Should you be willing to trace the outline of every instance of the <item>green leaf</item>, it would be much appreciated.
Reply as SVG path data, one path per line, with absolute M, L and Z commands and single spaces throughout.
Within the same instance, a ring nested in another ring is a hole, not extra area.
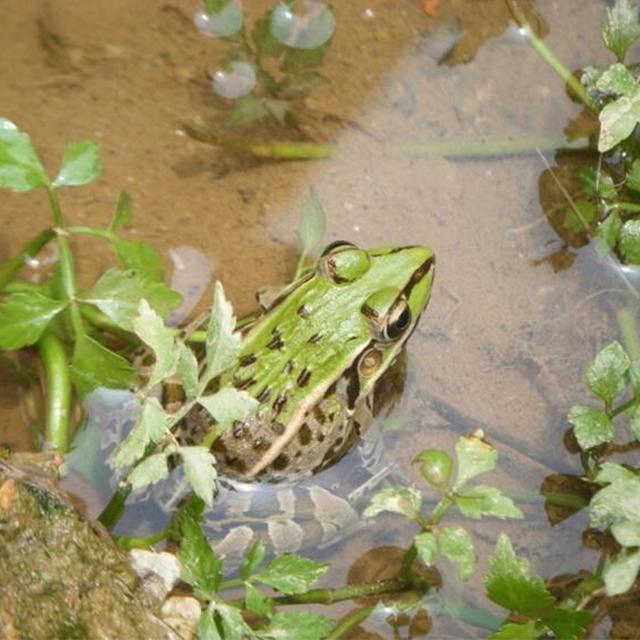
M 35 343 L 40 338 L 50 321 L 66 307 L 66 302 L 47 297 L 35 291 L 12 293 L 0 305 L 0 349 L 15 350 Z
M 212 609 L 208 608 L 202 611 L 197 626 L 197 636 L 198 640 L 225 640 L 221 634 L 216 622 L 214 612 Z
M 396 487 L 392 486 L 381 490 L 372 497 L 369 505 L 363 513 L 363 517 L 373 517 L 384 511 L 401 514 L 413 520 L 420 514 L 422 500 L 421 493 L 416 489 L 409 487 Z
M 585 376 L 586 384 L 590 390 L 604 401 L 606 405 L 610 405 L 613 401 L 626 387 L 628 383 L 628 371 L 631 363 L 629 358 L 620 343 L 614 341 L 601 350 L 596 356 L 593 362 L 588 365 Z
M 592 613 L 584 611 L 576 611 L 555 607 L 547 614 L 541 620 L 555 635 L 558 640 L 579 640 L 584 637 L 584 632 L 592 618 Z
M 271 586 L 285 594 L 296 594 L 305 592 L 313 584 L 322 577 L 327 570 L 329 565 L 298 556 L 287 554 L 275 557 L 264 570 L 253 576 L 254 580 Z
M 182 459 L 187 480 L 194 491 L 210 507 L 213 503 L 213 493 L 217 476 L 215 465 L 215 459 L 208 449 L 202 446 L 181 446 L 178 451 Z
M 271 616 L 273 607 L 273 600 L 264 594 L 250 583 L 245 581 L 245 604 L 247 609 L 253 613 L 260 616 Z
M 317 69 L 322 63 L 328 49 L 331 39 L 320 46 L 313 48 L 288 48 L 283 59 L 282 70 L 288 73 L 297 74 Z
M 218 625 L 222 630 L 222 636 L 224 640 L 252 640 L 258 637 L 251 627 L 249 627 L 242 617 L 240 610 L 235 607 L 218 602 L 210 604 L 210 608 L 212 608 L 216 617 L 219 621 Z
M 198 380 L 199 368 L 198 362 L 193 351 L 182 342 L 176 342 L 176 346 L 178 353 L 177 372 L 180 377 L 181 381 L 187 400 L 191 400 L 197 396 L 199 392 L 199 384 Z
M 618 62 L 623 62 L 629 48 L 640 34 L 640 26 L 638 23 L 638 8 L 632 4 L 630 0 L 617 0 L 611 9 L 607 9 L 607 19 L 602 28 L 602 36 L 605 46 L 616 55 Z
M 164 436 L 167 430 L 167 416 L 156 398 L 147 398 L 142 408 L 140 416 L 131 431 L 118 447 L 109 461 L 111 468 L 119 468 L 131 465 L 144 455 L 147 445 L 151 443 L 158 443 Z
M 542 579 L 531 575 L 529 564 L 526 560 L 520 559 L 515 555 L 510 540 L 505 534 L 501 533 L 498 539 L 495 550 L 490 559 L 490 570 L 485 579 L 485 586 L 489 599 L 496 604 L 510 611 L 533 618 L 542 610 L 554 604 L 555 600 L 546 588 Z
M 267 626 L 259 630 L 259 638 L 266 640 L 321 640 L 329 634 L 336 624 L 335 620 L 323 615 L 309 612 L 291 612 L 283 613 L 279 612 L 274 615 Z
M 600 135 L 598 143 L 598 151 L 604 153 L 610 150 L 631 135 L 637 124 L 640 119 L 640 89 L 636 89 L 636 91 L 630 95 L 623 96 L 605 106 L 599 114 L 600 124 Z
M 629 171 L 626 176 L 626 186 L 630 189 L 636 192 L 640 192 L 640 160 L 635 159 L 633 162 Z
M 202 405 L 213 418 L 220 427 L 223 430 L 231 426 L 233 422 L 246 420 L 250 414 L 256 410 L 259 405 L 258 401 L 245 391 L 238 390 L 234 388 L 228 387 L 222 389 L 215 394 L 198 398 L 198 402 Z
M 73 382 L 79 394 L 83 396 L 100 387 L 116 389 L 128 388 L 132 386 L 135 380 L 135 372 L 127 360 L 107 348 L 89 336 L 83 335 L 76 340 L 72 359 L 71 372 Z
M 591 501 L 589 508 L 590 512 L 590 524 L 594 527 L 607 527 L 626 520 L 635 521 L 640 521 L 640 478 L 634 477 L 615 481 L 595 494 Z
M 240 577 L 244 580 L 246 580 L 253 574 L 264 559 L 266 553 L 266 549 L 263 543 L 259 540 L 255 541 L 246 553 L 240 571 Z
M 176 372 L 179 353 L 176 346 L 174 334 L 171 330 L 165 326 L 162 320 L 149 305 L 147 301 L 143 299 L 140 303 L 138 309 L 138 315 L 133 321 L 133 327 L 137 336 L 154 351 L 155 363 L 151 374 L 146 385 L 151 388 Z
M 522 624 L 514 623 L 504 623 L 498 631 L 488 636 L 488 640 L 535 640 L 540 637 L 536 631 L 536 620 L 530 620 L 527 622 Z
M 273 10 L 270 9 L 256 22 L 252 33 L 252 37 L 256 46 L 257 51 L 261 58 L 279 56 L 285 49 L 284 45 L 276 38 L 272 35 L 270 26 L 272 18 Z
M 0 118 L 0 186 L 9 188 L 17 192 L 27 192 L 38 187 L 49 185 L 48 177 L 27 134 L 19 130 L 15 124 L 5 118 Z
M 128 331 L 133 330 L 134 319 L 137 317 L 140 300 L 144 298 L 155 312 L 164 318 L 181 303 L 181 296 L 163 283 L 149 279 L 148 277 L 135 271 L 122 271 L 112 268 L 103 273 L 90 292 L 84 297 L 84 301 L 94 304 L 122 328 Z
M 578 199 L 564 209 L 562 224 L 566 229 L 575 234 L 582 234 L 590 230 L 594 227 L 598 217 L 598 207 L 593 201 Z
M 279 99 L 269 99 L 265 98 L 263 101 L 264 106 L 273 117 L 281 124 L 285 124 L 287 114 L 289 113 L 291 106 L 289 100 Z
M 168 477 L 169 472 L 167 462 L 167 454 L 164 452 L 149 456 L 136 465 L 129 476 L 129 481 L 134 489 L 138 489 L 163 480 Z
M 640 219 L 629 220 L 624 223 L 620 232 L 619 243 L 619 249 L 625 261 L 629 264 L 640 264 Z
M 119 260 L 124 268 L 133 270 L 148 277 L 149 279 L 160 282 L 164 282 L 164 270 L 162 257 L 155 249 L 145 242 L 126 240 L 114 234 L 110 239 Z
M 609 251 L 616 248 L 622 227 L 622 222 L 620 216 L 616 210 L 608 215 L 606 219 L 598 224 L 595 234 L 595 238 L 597 243 L 596 247 L 597 251 L 600 256 L 606 255 Z
M 624 547 L 640 547 L 640 520 L 634 521 L 623 521 L 616 523 L 611 526 L 611 531 L 618 543 Z
M 634 77 L 624 64 L 617 63 L 612 65 L 600 76 L 595 85 L 596 90 L 604 94 L 617 95 L 630 95 L 636 89 L 637 85 Z
M 633 472 L 618 464 L 614 463 L 605 462 L 601 466 L 595 478 L 595 481 L 601 484 L 609 484 L 617 480 L 624 479 L 632 479 L 636 477 Z
M 315 191 L 311 189 L 308 196 L 301 209 L 298 230 L 301 246 L 301 254 L 307 254 L 310 252 L 319 244 L 326 232 L 326 216 L 322 205 Z
M 576 405 L 571 408 L 568 415 L 568 420 L 574 427 L 574 432 L 581 449 L 586 450 L 606 442 L 610 442 L 615 437 L 615 426 L 611 419 L 604 413 L 586 406 Z
M 420 558 L 428 566 L 432 566 L 434 563 L 438 555 L 438 542 L 435 535 L 432 533 L 427 531 L 416 535 L 413 542 Z
M 501 519 L 512 518 L 520 519 L 523 518 L 523 514 L 515 505 L 511 499 L 506 496 L 497 488 L 480 485 L 460 495 L 455 496 L 454 500 L 457 506 L 465 516 L 477 519 L 487 516 L 493 516 Z
M 216 281 L 213 308 L 208 323 L 205 343 L 206 351 L 205 360 L 206 366 L 201 381 L 206 384 L 231 366 L 240 352 L 241 338 L 240 333 L 234 332 L 235 326 L 235 319 L 232 307 L 225 295 L 221 284 Z
M 181 579 L 193 587 L 196 597 L 207 600 L 214 597 L 219 587 L 222 574 L 222 559 L 215 554 L 200 526 L 197 522 L 191 519 L 186 519 L 182 524 L 182 538 L 177 557 L 181 567 Z
M 234 101 L 229 120 L 233 124 L 246 124 L 260 120 L 269 115 L 269 111 L 264 104 L 264 100 L 250 94 Z
M 182 537 L 182 527 L 187 518 L 200 523 L 206 506 L 203 500 L 192 492 L 181 504 L 177 510 L 173 512 L 168 526 L 166 530 L 168 539 L 179 541 Z
M 52 185 L 55 188 L 83 185 L 93 181 L 99 174 L 101 170 L 99 158 L 98 145 L 92 141 L 84 141 L 77 143 L 69 144 L 65 150 L 60 170 Z
M 621 552 L 612 560 L 606 562 L 603 572 L 603 577 L 605 584 L 605 591 L 608 596 L 614 596 L 624 593 L 630 589 L 634 583 L 640 569 L 640 550 L 630 553 Z
M 423 477 L 428 483 L 437 488 L 442 489 L 446 487 L 449 482 L 453 466 L 453 462 L 450 457 L 445 451 L 438 449 L 424 449 L 412 460 L 412 464 L 420 463 L 420 470 Z
M 456 565 L 458 569 L 458 578 L 463 581 L 469 580 L 473 573 L 477 562 L 471 537 L 465 529 L 459 526 L 450 526 L 442 529 L 438 537 L 441 553 L 448 559 Z
M 292 75 L 287 82 L 287 91 L 302 95 L 309 93 L 314 87 L 325 85 L 330 83 L 329 79 L 317 72 L 318 71 L 308 70 Z
M 130 224 L 133 220 L 134 215 L 132 201 L 131 197 L 127 191 L 121 190 L 118 196 L 113 216 L 107 228 L 110 231 L 115 231 Z
M 483 438 L 483 433 L 480 431 L 473 435 L 460 437 L 456 444 L 457 468 L 457 477 L 454 486 L 454 490 L 463 486 L 469 479 L 488 472 L 495 468 L 498 457 L 498 452 L 489 444 Z

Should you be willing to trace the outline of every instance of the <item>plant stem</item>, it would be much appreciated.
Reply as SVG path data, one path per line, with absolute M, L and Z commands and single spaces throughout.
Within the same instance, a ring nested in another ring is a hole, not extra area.
M 72 391 L 67 355 L 61 341 L 53 333 L 46 331 L 38 343 L 38 347 L 45 371 L 46 387 L 46 403 L 47 401 L 45 435 L 47 448 L 52 448 L 61 454 L 65 454 L 68 450 L 70 439 L 70 414 Z
M 45 229 L 22 247 L 16 255 L 0 266 L 0 289 L 4 288 L 15 276 L 29 259 L 37 255 L 42 249 L 55 235 L 53 229 Z
M 620 210 L 632 212 L 640 212 L 640 204 L 636 203 L 622 202 L 617 202 L 610 205 L 609 204 L 609 208 L 613 210 Z
M 361 623 L 374 611 L 375 606 L 368 606 L 356 610 L 350 613 L 342 619 L 326 637 L 325 640 L 338 640 L 344 636 L 347 632 Z
M 624 307 L 616 312 L 617 320 L 620 330 L 625 348 L 631 359 L 636 360 L 640 358 L 640 346 L 639 333 L 637 329 L 637 325 L 634 311 L 637 312 L 637 308 Z
M 505 0 L 506 5 L 517 24 L 536 52 L 570 88 L 586 107 L 593 109 L 592 101 L 583 86 L 565 65 L 534 31 L 521 10 L 514 0 Z
M 113 536 L 113 538 L 120 548 L 125 550 L 136 549 L 145 549 L 150 547 L 167 538 L 167 534 L 165 529 L 157 534 L 145 538 L 139 537 L 117 536 Z

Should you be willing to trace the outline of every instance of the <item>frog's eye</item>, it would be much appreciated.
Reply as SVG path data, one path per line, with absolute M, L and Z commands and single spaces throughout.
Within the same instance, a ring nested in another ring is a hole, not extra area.
M 321 257 L 324 257 L 339 250 L 343 250 L 347 248 L 356 248 L 354 244 L 347 241 L 340 240 L 330 243 L 322 252 Z
M 397 301 L 388 316 L 386 324 L 383 330 L 383 334 L 388 341 L 394 341 L 400 338 L 410 326 L 412 317 L 411 310 L 406 300 L 402 298 Z
M 332 279 L 337 284 L 341 284 L 355 281 L 364 275 L 370 267 L 370 259 L 367 252 L 359 249 L 348 243 L 342 242 L 331 245 L 324 251 L 319 263 L 319 268 L 320 272 Z

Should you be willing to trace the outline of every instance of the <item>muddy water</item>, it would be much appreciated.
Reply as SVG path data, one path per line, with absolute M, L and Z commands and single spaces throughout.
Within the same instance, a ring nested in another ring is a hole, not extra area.
M 226 50 L 225 44 L 198 34 L 190 20 L 195 8 L 191 0 L 63 2 L 30 1 L 3 12 L 0 70 L 0 112 L 30 133 L 52 172 L 67 141 L 90 138 L 100 142 L 104 171 L 95 185 L 62 193 L 62 203 L 69 219 L 78 224 L 106 224 L 118 191 L 124 187 L 134 199 L 136 218 L 130 236 L 147 240 L 167 255 L 170 248 L 188 244 L 208 256 L 240 314 L 253 309 L 253 292 L 261 286 L 286 281 L 295 265 L 297 212 L 310 186 L 316 189 L 328 212 L 328 239 L 347 239 L 362 245 L 426 243 L 436 251 L 438 269 L 432 304 L 411 342 L 407 387 L 397 412 L 409 419 L 390 445 L 410 476 L 409 458 L 421 446 L 452 448 L 457 435 L 481 426 L 501 452 L 500 468 L 491 479 L 495 485 L 518 494 L 535 494 L 544 478 L 554 471 L 575 471 L 578 463 L 562 447 L 568 405 L 584 399 L 580 372 L 598 348 L 616 336 L 615 310 L 626 302 L 617 274 L 599 267 L 589 248 L 581 251 L 571 269 L 556 274 L 543 259 L 563 245 L 540 216 L 537 185 L 546 160 L 538 154 L 473 161 L 411 156 L 401 150 L 400 143 L 448 139 L 472 140 L 558 133 L 579 108 L 566 97 L 560 82 L 508 23 L 499 0 L 455 0 L 424 4 L 418 1 L 358 0 L 336 3 L 337 32 L 322 72 L 331 82 L 313 91 L 305 105 L 317 118 L 309 135 L 338 144 L 341 156 L 331 160 L 286 163 L 258 162 L 198 143 L 181 133 L 181 123 L 195 121 L 227 127 L 224 110 L 212 94 L 208 77 Z M 471 523 L 480 557 L 485 559 L 499 531 L 505 530 L 545 578 L 591 566 L 596 559 L 579 545 L 585 521 L 576 517 L 550 529 L 541 506 L 525 505 L 525 523 Z M 596 0 L 539 0 L 537 26 L 549 30 L 547 41 L 570 68 L 608 62 L 598 35 L 605 4 Z M 1 193 L 0 260 L 50 221 L 44 195 Z M 24 407 L 17 383 L 2 379 L 7 393 L 0 397 L 0 439 L 27 448 L 29 437 L 23 421 Z M 444 597 L 461 604 L 486 607 L 480 583 L 487 561 L 483 559 L 469 589 L 445 569 Z M 110 255 L 98 243 L 76 245 L 85 284 L 110 263 Z M 353 558 L 380 541 L 380 533 L 369 529 L 336 551 L 336 557 Z M 472 637 L 483 633 L 443 617 L 434 621 L 433 637 Z M 255 0 L 245 3 L 250 21 L 272 3 Z M 396 545 L 409 541 L 413 530 L 394 531 Z M 447 65 L 437 63 L 459 41 Z

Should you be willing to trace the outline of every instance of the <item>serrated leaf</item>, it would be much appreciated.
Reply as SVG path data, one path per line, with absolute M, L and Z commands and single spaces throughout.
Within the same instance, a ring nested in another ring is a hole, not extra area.
M 166 530 L 168 539 L 175 540 L 180 540 L 182 537 L 182 525 L 188 518 L 196 522 L 201 522 L 206 505 L 202 499 L 193 493 L 191 493 L 180 506 L 178 510 L 174 511 Z
M 126 240 L 114 234 L 110 239 L 119 260 L 124 268 L 133 270 L 148 277 L 149 279 L 160 282 L 164 282 L 164 270 L 162 256 L 150 245 L 141 241 L 136 241 Z
M 315 191 L 312 188 L 301 209 L 298 230 L 301 246 L 301 254 L 307 254 L 310 252 L 320 243 L 326 232 L 326 216 L 322 205 Z
M 199 383 L 198 381 L 199 367 L 197 359 L 193 351 L 182 342 L 177 342 L 176 345 L 178 353 L 177 372 L 180 378 L 187 400 L 194 399 L 199 392 Z
M 624 547 L 640 547 L 640 520 L 632 521 L 625 520 L 614 524 L 611 527 L 611 531 L 618 543 Z
M 363 512 L 363 517 L 373 517 L 384 511 L 394 513 L 398 513 L 406 516 L 411 519 L 415 519 L 419 515 L 422 502 L 422 497 L 419 491 L 410 487 L 395 487 L 391 486 L 381 490 L 372 497 L 369 505 Z
M 558 640 L 579 640 L 584 637 L 584 632 L 592 618 L 592 613 L 585 611 L 577 611 L 555 607 L 547 614 L 542 618 L 541 622 L 552 630 Z
M 245 586 L 245 605 L 248 610 L 253 613 L 260 616 L 271 616 L 273 607 L 273 600 L 264 594 L 250 583 L 246 581 Z
M 20 130 L 14 123 L 5 118 L 0 118 L 0 186 L 9 188 L 17 192 L 27 192 L 38 187 L 49 185 L 48 177 L 40 161 L 28 135 Z
M 221 430 L 228 428 L 234 421 L 244 421 L 253 412 L 257 409 L 259 405 L 258 401 L 245 391 L 238 390 L 234 388 L 228 387 L 222 389 L 213 395 L 203 396 L 198 399 L 199 404 L 201 404 L 214 419 L 219 426 Z
M 476 558 L 471 537 L 465 529 L 459 526 L 449 526 L 442 529 L 438 537 L 440 552 L 458 567 L 458 578 L 463 581 L 468 580 L 472 575 L 475 569 L 476 563 Z
M 554 604 L 555 600 L 546 588 L 542 579 L 531 574 L 529 564 L 526 560 L 518 558 L 514 552 L 509 538 L 502 532 L 496 544 L 496 548 L 490 559 L 490 569 L 485 579 L 485 586 L 489 599 L 496 604 L 510 611 L 530 617 L 536 617 L 540 611 Z
M 457 461 L 457 477 L 454 486 L 454 490 L 463 486 L 469 479 L 488 472 L 494 469 L 498 458 L 498 454 L 497 450 L 484 440 L 482 432 L 459 438 L 455 446 Z
M 122 328 L 128 331 L 133 331 L 134 320 L 138 315 L 140 300 L 145 299 L 156 313 L 162 318 L 166 318 L 171 311 L 179 306 L 181 302 L 181 296 L 162 282 L 155 281 L 142 274 L 132 270 L 124 271 L 112 268 L 103 273 L 92 289 L 82 300 L 95 305 Z
M 269 585 L 286 594 L 296 594 L 306 592 L 311 585 L 321 578 L 328 569 L 329 565 L 298 556 L 287 554 L 275 557 L 263 571 L 254 575 L 253 580 Z
M 131 387 L 135 380 L 135 373 L 129 362 L 125 359 L 88 336 L 84 335 L 76 339 L 72 360 L 71 369 L 72 380 L 80 396 L 83 396 L 100 387 L 105 387 L 113 389 L 122 389 Z
M 198 496 L 203 499 L 207 506 L 211 506 L 213 502 L 213 493 L 217 476 L 215 465 L 215 459 L 208 449 L 202 446 L 181 446 L 178 450 L 183 462 L 186 477 L 190 485 Z
M 99 175 L 101 168 L 99 158 L 98 145 L 92 141 L 84 141 L 82 142 L 69 144 L 65 150 L 60 170 L 52 185 L 55 188 L 84 185 L 92 181 Z
M 635 265 L 640 264 L 640 220 L 636 219 L 632 220 L 627 220 L 623 225 L 620 231 L 619 242 L 619 249 L 626 263 Z
M 607 527 L 626 520 L 633 521 L 640 521 L 640 478 L 636 477 L 617 480 L 595 494 L 591 501 L 589 508 L 590 514 L 590 524 L 594 527 Z
M 598 143 L 598 152 L 604 153 L 610 150 L 631 135 L 640 119 L 640 90 L 636 89 L 632 94 L 623 96 L 606 105 L 599 114 L 600 126 L 600 135 Z
M 266 553 L 266 549 L 263 543 L 259 540 L 255 541 L 246 553 L 240 571 L 240 576 L 243 580 L 247 580 L 256 570 L 260 565 L 264 559 Z
M 131 465 L 144 455 L 147 445 L 151 443 L 158 443 L 166 433 L 167 427 L 167 416 L 156 398 L 146 398 L 141 413 L 134 427 L 115 451 L 109 462 L 111 468 L 118 468 Z
M 489 636 L 487 640 L 536 640 L 540 637 L 536 631 L 536 620 L 530 620 L 523 624 L 515 623 L 507 623 L 502 625 L 499 630 Z
M 141 461 L 132 471 L 128 477 L 128 479 L 133 489 L 138 489 L 158 482 L 167 478 L 169 473 L 166 453 L 162 452 L 150 456 Z
M 615 435 L 615 426 L 612 420 L 604 413 L 591 408 L 591 407 L 576 405 L 571 408 L 568 415 L 568 420 L 574 427 L 574 432 L 577 440 L 581 448 L 585 450 L 612 440 Z
M 608 215 L 606 219 L 598 224 L 595 235 L 595 239 L 597 243 L 596 247 L 599 255 L 601 256 L 605 255 L 616 247 L 622 227 L 622 222 L 620 216 L 616 210 Z
M 309 612 L 279 612 L 274 615 L 267 626 L 259 629 L 259 638 L 266 640 L 324 640 L 336 624 L 335 620 L 323 615 Z
M 600 92 L 604 94 L 617 95 L 628 95 L 634 92 L 637 85 L 634 77 L 624 64 L 617 63 L 612 65 L 600 76 L 595 84 L 595 88 Z
M 198 640 L 224 640 L 218 627 L 214 615 L 214 611 L 209 608 L 202 611 L 197 625 L 197 636 Z
M 241 340 L 239 333 L 234 332 L 235 326 L 235 319 L 232 307 L 225 295 L 222 285 L 216 281 L 213 307 L 207 327 L 205 347 L 206 351 L 205 359 L 206 365 L 201 381 L 206 384 L 231 366 L 238 355 L 240 350 Z
M 130 224 L 133 220 L 134 215 L 132 201 L 131 197 L 127 191 L 123 190 L 119 193 L 116 204 L 114 214 L 107 228 L 111 231 L 115 231 Z
M 606 47 L 615 54 L 618 62 L 623 62 L 629 48 L 640 34 L 640 26 L 638 23 L 638 8 L 632 4 L 630 0 L 616 0 L 614 6 L 607 10 L 607 19 L 603 25 L 602 30 L 602 37 Z
M 614 463 L 605 462 L 601 466 L 595 478 L 595 481 L 601 484 L 609 484 L 617 480 L 624 479 L 632 479 L 636 477 L 633 472 L 618 464 Z
M 593 362 L 588 365 L 585 375 L 585 380 L 589 389 L 609 406 L 618 395 L 626 388 L 628 381 L 627 373 L 631 363 L 629 358 L 620 343 L 614 341 L 601 350 L 596 356 Z
M 498 488 L 480 485 L 462 494 L 455 496 L 454 500 L 456 505 L 465 516 L 477 519 L 487 516 L 493 516 L 501 519 L 512 518 L 520 519 L 523 518 L 523 514 L 515 505 L 512 500 L 503 494 Z
M 38 292 L 30 291 L 10 294 L 0 305 L 0 349 L 13 350 L 36 343 L 51 320 L 67 306 L 66 302 L 47 297 Z
M 193 587 L 195 596 L 206 600 L 214 597 L 220 584 L 222 573 L 222 559 L 215 554 L 200 526 L 197 522 L 191 519 L 184 519 L 181 529 L 182 538 L 177 557 L 181 567 L 181 579 Z
M 640 550 L 633 553 L 621 552 L 612 560 L 606 562 L 603 572 L 603 578 L 605 585 L 605 591 L 608 596 L 614 596 L 624 593 L 630 589 L 634 583 L 640 569 Z
M 148 380 L 147 385 L 151 388 L 166 378 L 174 374 L 177 370 L 178 352 L 173 331 L 165 326 L 163 321 L 144 299 L 139 303 L 138 314 L 133 321 L 133 328 L 137 336 L 153 350 L 155 357 L 155 363 Z
M 420 558 L 428 566 L 432 566 L 434 563 L 438 555 L 438 542 L 435 535 L 431 532 L 425 531 L 415 536 L 413 542 Z

